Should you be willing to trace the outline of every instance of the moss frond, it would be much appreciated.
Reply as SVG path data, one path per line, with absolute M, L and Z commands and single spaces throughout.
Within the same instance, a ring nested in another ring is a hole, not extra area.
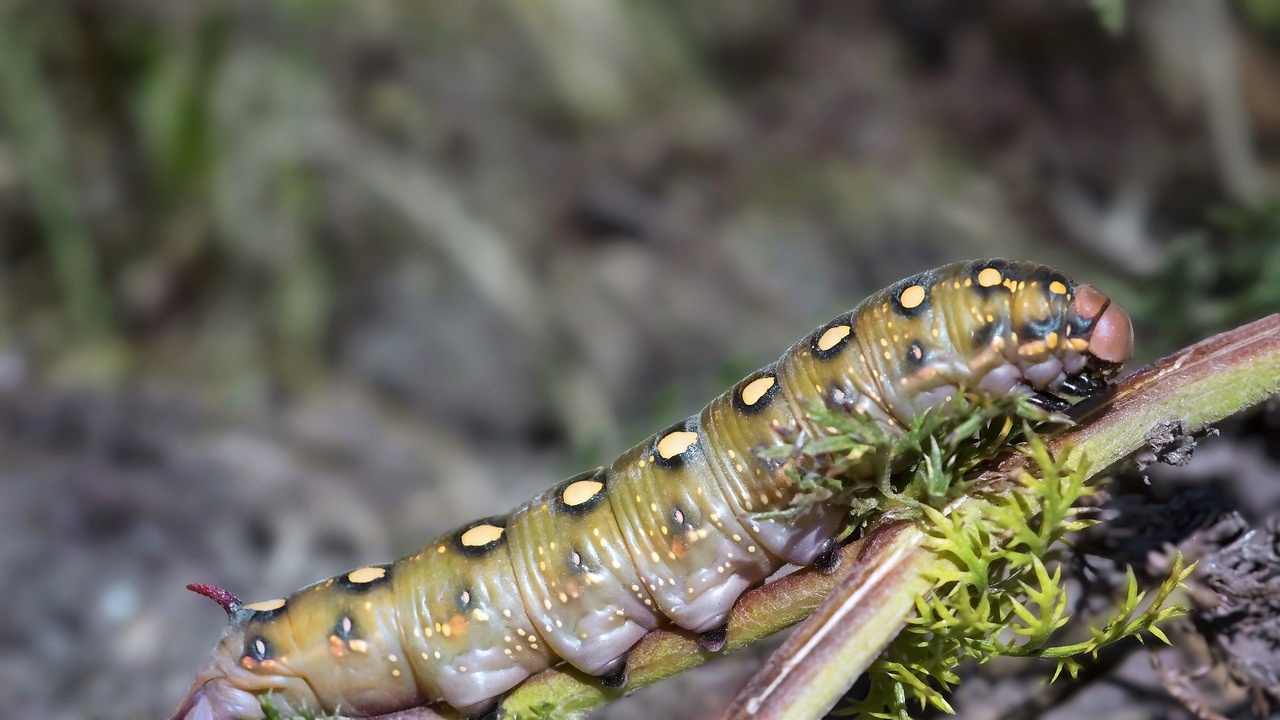
M 1070 621 L 1068 589 L 1063 581 L 1060 555 L 1067 535 L 1095 523 L 1077 503 L 1096 491 L 1082 457 L 1052 457 L 1024 414 L 1015 428 L 983 414 L 1000 410 L 976 405 L 977 419 L 956 425 L 974 433 L 970 437 L 944 436 L 932 443 L 915 439 L 919 459 L 908 471 L 912 477 L 893 502 L 912 507 L 936 559 L 928 571 L 935 591 L 916 601 L 917 615 L 871 668 L 868 696 L 837 714 L 898 720 L 911 717 L 911 710 L 933 708 L 951 713 L 945 694 L 960 681 L 955 669 L 968 658 L 983 663 L 1002 657 L 1036 657 L 1056 662 L 1055 678 L 1063 672 L 1076 676 L 1085 656 L 1094 656 L 1104 647 L 1130 637 L 1165 637 L 1155 625 L 1185 612 L 1181 607 L 1165 605 L 1170 595 L 1191 573 L 1178 558 L 1170 575 L 1149 599 L 1130 571 L 1128 591 L 1111 616 L 1083 642 L 1050 646 L 1051 639 Z M 964 475 L 1001 442 L 1021 440 L 1017 448 L 1031 459 L 1034 471 L 1020 471 L 1007 487 L 978 486 Z M 929 499 L 965 493 L 971 498 L 940 508 L 929 503 Z M 936 447 L 953 453 L 940 463 Z M 944 483 L 931 477 L 942 466 Z M 926 430 L 934 424 L 926 420 L 918 426 Z
M 283 716 L 280 712 L 274 705 L 272 698 L 272 694 L 270 692 L 259 697 L 259 702 L 265 718 L 265 720 L 340 720 L 339 715 L 324 715 L 319 718 L 309 710 L 304 710 L 299 714 L 294 714 L 287 717 Z

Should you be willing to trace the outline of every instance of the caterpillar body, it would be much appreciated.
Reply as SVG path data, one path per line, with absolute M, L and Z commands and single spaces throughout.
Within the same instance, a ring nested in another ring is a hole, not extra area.
M 258 696 L 269 692 L 281 712 L 340 712 L 349 717 L 376 717 L 438 701 L 474 713 L 533 674 L 563 660 L 587 673 L 619 680 L 628 650 L 647 632 L 667 622 L 701 634 L 720 628 L 739 595 L 787 563 L 809 565 L 827 550 L 845 515 L 843 508 L 814 502 L 783 521 L 768 513 L 789 507 L 797 491 L 785 476 L 757 457 L 760 450 L 780 443 L 779 428 L 812 432 L 806 410 L 814 402 L 871 418 L 889 431 L 903 427 L 917 414 L 965 390 L 991 396 L 1022 392 L 1052 410 L 1102 390 L 1132 351 L 1129 316 L 1100 291 L 1040 264 L 999 260 L 954 263 L 897 282 L 797 342 L 775 362 L 749 375 L 696 414 L 642 441 L 608 465 L 563 481 L 506 514 L 467 523 L 390 564 L 361 567 L 278 599 L 244 604 L 220 587 L 191 586 L 222 604 L 232 621 L 172 720 L 222 720 L 262 718 Z

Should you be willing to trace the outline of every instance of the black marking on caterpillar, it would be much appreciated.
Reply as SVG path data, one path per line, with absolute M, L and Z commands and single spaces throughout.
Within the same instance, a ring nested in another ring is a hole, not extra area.
M 286 599 L 277 599 L 244 606 L 244 610 L 251 613 L 254 620 L 260 622 L 266 622 L 271 620 L 284 613 L 288 604 Z
M 776 376 L 775 364 L 771 364 L 760 370 L 751 374 L 737 385 L 733 392 L 734 407 L 740 412 L 750 415 L 756 414 L 767 408 L 777 395 L 780 389 Z
M 821 360 L 827 360 L 839 355 L 854 337 L 852 320 L 849 314 L 839 317 L 813 333 L 811 343 L 813 355 Z
M 1005 280 L 1012 278 L 1018 279 L 1018 274 L 1010 274 L 1010 264 L 1002 260 L 994 260 L 986 262 L 970 264 L 967 269 L 966 287 L 970 287 L 982 297 L 987 297 L 993 294 L 1003 294 L 1009 292 L 1009 288 L 1004 284 Z
M 554 487 L 553 501 L 557 510 L 576 516 L 587 515 L 607 498 L 606 492 L 608 473 L 604 466 L 595 470 L 584 472 L 563 481 Z
M 479 557 L 492 553 L 506 542 L 506 517 L 495 516 L 475 521 L 454 532 L 453 544 L 459 552 L 470 557 Z
M 392 564 L 380 564 L 356 569 L 335 578 L 335 584 L 350 592 L 359 593 L 365 593 L 391 580 Z
M 685 463 L 689 454 L 698 452 L 701 432 L 696 417 L 692 417 L 672 426 L 655 436 L 651 457 L 657 466 L 670 469 L 682 467 Z
M 907 365 L 913 368 L 921 367 L 927 363 L 927 353 L 924 345 L 918 340 L 912 340 L 907 346 L 905 357 Z
M 929 310 L 929 297 L 931 286 L 931 273 L 923 273 L 917 276 L 901 281 L 894 286 L 894 290 L 891 294 L 892 306 L 899 315 L 905 318 L 913 318 L 918 317 Z
M 843 509 L 816 503 L 781 521 L 772 511 L 791 507 L 796 491 L 758 451 L 810 432 L 805 407 L 820 398 L 834 411 L 866 414 L 891 435 L 909 424 L 911 417 L 963 389 L 990 395 L 1020 392 L 1044 408 L 1065 409 L 1068 399 L 1099 394 L 1132 350 L 1129 320 L 1103 293 L 1044 266 L 991 259 L 953 264 L 898 282 L 804 337 L 775 362 L 741 380 L 701 411 L 640 443 L 607 465 L 566 479 L 509 513 L 467 523 L 390 564 L 361 567 L 283 598 L 246 605 L 226 590 L 206 585 L 190 586 L 224 607 L 232 624 L 172 718 L 182 720 L 262 718 L 258 696 L 270 687 L 281 715 L 308 712 L 377 717 L 438 701 L 475 715 L 534 672 L 563 660 L 615 687 L 626 680 L 626 655 L 642 635 L 667 622 L 681 625 L 714 652 L 723 642 L 723 622 L 740 593 L 788 562 L 831 570 L 838 557 L 833 536 L 843 522 Z
M 261 636 L 254 636 L 247 639 L 244 652 L 244 657 L 250 661 L 259 662 L 272 659 L 273 654 L 271 646 L 267 640 Z

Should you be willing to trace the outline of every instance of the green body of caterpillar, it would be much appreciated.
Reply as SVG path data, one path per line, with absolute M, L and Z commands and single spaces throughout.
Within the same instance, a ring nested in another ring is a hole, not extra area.
M 828 548 L 844 514 L 841 508 L 814 503 L 784 521 L 768 514 L 789 506 L 796 491 L 786 477 L 757 456 L 780 441 L 780 434 L 809 431 L 805 408 L 816 402 L 872 418 L 890 431 L 963 390 L 990 395 L 1023 392 L 1049 406 L 1066 405 L 1058 396 L 1095 394 L 1131 353 L 1132 333 L 1128 316 L 1102 293 L 1039 264 L 993 260 L 952 264 L 899 282 L 805 337 L 776 362 L 750 375 L 691 417 L 641 442 L 605 467 L 563 481 L 507 514 L 472 522 L 387 565 L 364 567 L 302 589 L 287 598 L 244 605 L 220 588 L 192 586 L 221 603 L 233 620 L 173 719 L 218 720 L 262 717 L 257 697 L 269 691 L 281 711 L 341 711 L 346 716 L 377 716 L 438 701 L 474 711 L 542 669 L 562 660 L 594 675 L 620 672 L 627 651 L 642 635 L 666 622 L 700 633 L 720 627 L 739 595 L 786 563 L 809 564 Z

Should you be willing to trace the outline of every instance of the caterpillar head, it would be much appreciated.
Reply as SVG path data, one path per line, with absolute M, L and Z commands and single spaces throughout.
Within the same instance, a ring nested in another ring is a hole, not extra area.
M 314 695 L 305 681 L 289 672 L 288 668 L 273 656 L 273 650 L 265 639 L 247 635 L 247 620 L 256 613 L 225 589 L 210 585 L 192 584 L 187 588 L 219 603 L 228 614 L 229 624 L 207 663 L 201 670 L 170 720 L 250 720 L 264 717 L 258 697 L 274 691 L 278 699 L 274 704 L 286 717 L 296 709 L 289 706 L 290 700 L 301 699 L 314 704 Z
M 1133 328 L 1128 314 L 1101 291 L 1089 284 L 1077 284 L 1058 272 L 1043 266 L 997 263 L 993 261 L 977 272 L 975 286 L 1001 278 L 998 286 L 1008 289 L 1007 335 L 995 344 L 1008 364 L 991 373 L 988 379 L 996 383 L 995 391 L 1006 391 L 1002 385 L 1012 380 L 1015 386 L 1024 386 L 1046 398 L 1059 394 L 1083 398 L 1101 393 L 1133 353 Z
M 1077 286 L 1071 309 L 1072 321 L 1077 322 L 1087 329 L 1088 342 L 1086 352 L 1092 367 L 1100 374 L 1113 375 L 1132 355 L 1134 338 L 1131 320 L 1125 311 L 1113 303 L 1106 294 L 1087 284 Z

